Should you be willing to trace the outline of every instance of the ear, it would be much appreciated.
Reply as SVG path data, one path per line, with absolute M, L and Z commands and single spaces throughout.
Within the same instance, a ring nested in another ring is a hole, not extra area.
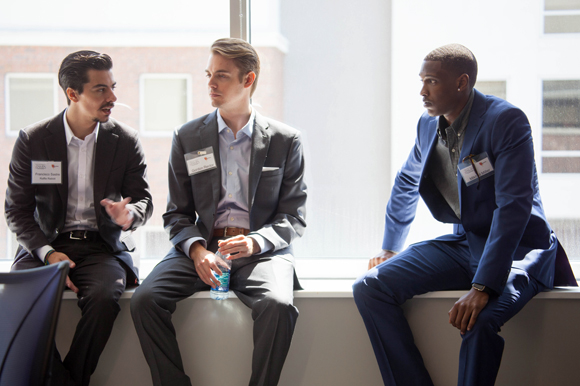
M 66 94 L 71 101 L 72 102 L 78 102 L 79 98 L 79 97 L 76 91 L 69 87 L 69 88 L 66 89 Z
M 458 78 L 457 79 L 457 85 L 458 91 L 464 91 L 464 90 L 469 88 L 469 75 L 464 73 Z
M 247 88 L 252 86 L 255 81 L 256 77 L 256 74 L 252 71 L 247 74 L 246 75 L 244 79 L 244 88 Z

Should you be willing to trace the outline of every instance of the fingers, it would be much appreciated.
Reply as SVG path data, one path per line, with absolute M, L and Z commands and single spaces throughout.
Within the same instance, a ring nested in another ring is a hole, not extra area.
M 387 258 L 375 257 L 374 257 L 369 260 L 368 268 L 369 270 L 374 267 L 378 265 L 387 260 Z
M 66 278 L 66 286 L 74 292 L 77 293 L 79 292 L 78 288 L 75 286 L 68 276 Z
M 53 264 L 57 263 L 61 261 L 68 261 L 69 265 L 71 269 L 75 267 L 76 265 L 66 254 L 59 252 L 56 251 L 50 255 L 48 259 L 48 264 Z
M 243 257 L 248 257 L 254 254 L 254 240 L 250 237 L 240 235 L 224 240 L 218 241 L 219 248 L 219 252 L 223 255 L 230 255 L 229 259 L 231 260 Z

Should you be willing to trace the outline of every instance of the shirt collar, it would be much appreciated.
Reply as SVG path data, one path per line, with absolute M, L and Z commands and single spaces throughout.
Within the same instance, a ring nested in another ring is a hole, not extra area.
M 68 109 L 66 109 L 64 114 L 63 117 L 63 121 L 65 129 L 65 133 L 67 146 L 69 145 L 73 137 L 75 137 L 73 132 L 68 123 L 67 119 L 67 115 Z M 100 122 L 97 122 L 97 124 L 95 128 L 91 134 L 95 133 L 95 143 L 96 143 L 100 126 Z
M 254 128 L 255 114 L 255 110 L 251 107 L 251 114 L 249 120 L 239 133 L 243 133 L 244 134 L 250 138 L 252 138 L 252 136 Z M 224 129 L 229 128 L 223 119 L 218 108 L 217 112 L 218 130 L 218 132 L 221 134 Z
M 439 137 L 446 141 L 447 139 L 446 131 L 449 127 L 454 130 L 456 134 L 463 134 L 467 126 L 474 98 L 474 92 L 472 88 L 470 95 L 466 104 L 462 110 L 460 114 L 454 121 L 450 126 L 444 116 L 440 116 L 437 122 L 437 130 Z

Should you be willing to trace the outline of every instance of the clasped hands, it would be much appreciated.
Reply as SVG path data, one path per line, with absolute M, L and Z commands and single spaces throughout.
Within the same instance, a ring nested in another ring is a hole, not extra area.
M 214 272 L 221 276 L 222 272 L 217 262 L 215 254 L 209 251 L 198 242 L 196 242 L 191 245 L 189 253 L 190 257 L 193 261 L 198 275 L 203 282 L 215 289 L 220 283 L 213 273 Z M 251 256 L 260 252 L 261 249 L 257 242 L 251 237 L 240 235 L 227 239 L 218 241 L 219 251 L 223 256 L 230 255 L 226 257 L 228 261 Z

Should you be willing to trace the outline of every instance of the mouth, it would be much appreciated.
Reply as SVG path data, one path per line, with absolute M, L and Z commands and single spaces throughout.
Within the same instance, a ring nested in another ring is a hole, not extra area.
M 101 108 L 100 110 L 107 115 L 110 115 L 111 113 L 111 111 L 114 106 L 114 104 L 107 104 L 102 107 Z
M 423 105 L 426 109 L 427 108 L 432 106 L 432 102 L 425 100 L 423 100 Z

